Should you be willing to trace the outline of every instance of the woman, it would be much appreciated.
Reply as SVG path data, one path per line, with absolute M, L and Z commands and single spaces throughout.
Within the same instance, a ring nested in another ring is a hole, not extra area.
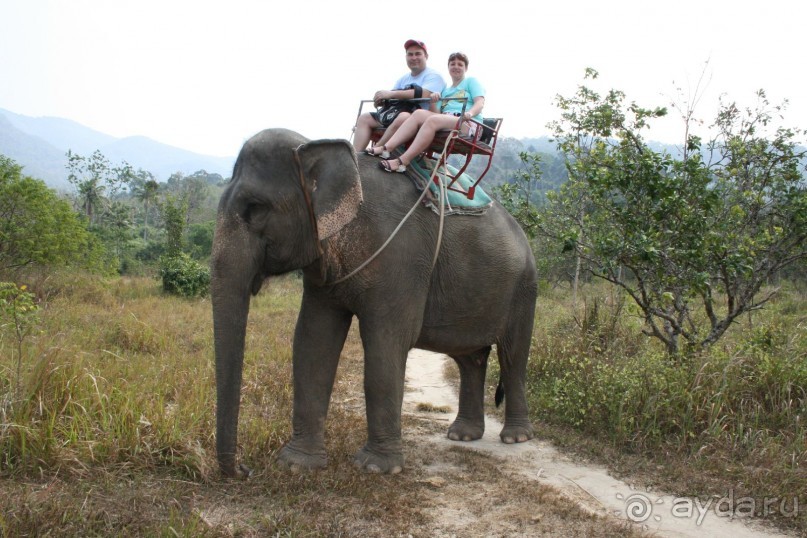
M 432 93 L 433 101 L 432 110 L 417 110 L 402 124 L 385 145 L 372 147 L 365 152 L 371 155 L 387 157 L 387 148 L 395 148 L 408 141 L 413 140 L 406 151 L 398 158 L 383 160 L 379 163 L 381 168 L 388 172 L 405 172 L 407 165 L 430 145 L 437 131 L 444 129 L 456 129 L 464 105 L 465 110 L 462 120 L 462 135 L 475 135 L 477 124 L 466 120 L 472 119 L 481 123 L 483 118 L 480 114 L 485 104 L 484 89 L 474 77 L 465 77 L 468 66 L 468 57 L 460 51 L 449 55 L 448 68 L 453 83 L 442 92 L 443 101 L 438 113 L 436 100 L 442 98 Z M 455 97 L 457 100 L 444 100 Z

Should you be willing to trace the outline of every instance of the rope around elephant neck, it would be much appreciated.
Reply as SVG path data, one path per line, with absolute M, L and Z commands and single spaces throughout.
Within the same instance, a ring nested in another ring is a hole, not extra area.
M 433 171 L 419 198 L 386 240 L 377 251 L 373 254 L 364 262 L 348 274 L 330 283 L 324 285 L 334 285 L 342 282 L 350 278 L 363 269 L 384 250 L 401 229 L 403 225 L 410 217 L 428 192 L 429 185 L 435 178 L 438 168 L 435 163 Z M 436 264 L 441 245 L 445 213 L 444 211 L 447 198 L 447 194 L 446 187 L 443 181 L 439 181 L 440 191 L 440 209 L 437 241 L 434 256 L 432 261 L 431 270 Z M 453 131 L 446 141 L 443 152 L 445 153 L 448 141 L 457 133 Z
M 438 167 L 436 163 L 431 175 L 420 196 L 408 212 L 379 249 L 360 265 L 346 275 L 332 282 L 326 282 L 322 285 L 335 285 L 349 279 L 363 269 L 377 257 L 388 245 L 400 230 L 405 222 L 409 219 L 428 192 L 429 184 L 436 178 Z M 318 235 L 318 231 L 312 202 L 306 186 L 302 167 L 296 148 L 294 154 L 306 203 L 312 223 L 318 253 L 321 261 L 320 265 L 323 281 L 325 280 L 324 253 Z M 432 262 L 431 269 L 435 267 L 441 246 L 445 214 L 445 206 L 447 199 L 447 190 L 443 181 L 438 181 L 440 196 L 440 209 L 437 242 Z M 453 131 L 447 138 L 443 151 L 444 155 L 449 141 L 458 132 Z

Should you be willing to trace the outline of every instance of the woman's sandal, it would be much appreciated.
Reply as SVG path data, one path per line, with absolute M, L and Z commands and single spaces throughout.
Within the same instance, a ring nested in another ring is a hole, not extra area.
M 384 159 L 389 159 L 390 154 L 385 145 L 380 146 L 372 146 L 364 151 L 365 154 Z M 375 152 L 376 149 L 381 149 L 380 153 Z
M 382 160 L 379 164 L 381 169 L 387 172 L 392 172 L 403 173 L 406 171 L 406 167 L 403 163 L 399 157 L 394 159 L 386 160 Z M 394 168 L 392 167 L 391 163 L 398 161 L 398 166 Z

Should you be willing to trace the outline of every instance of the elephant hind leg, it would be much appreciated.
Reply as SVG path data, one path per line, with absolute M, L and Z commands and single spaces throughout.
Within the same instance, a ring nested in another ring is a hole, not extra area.
M 534 430 L 529 417 L 526 393 L 526 373 L 530 341 L 530 333 L 526 332 L 526 337 L 514 339 L 497 344 L 497 352 L 501 369 L 500 386 L 497 390 L 496 399 L 503 398 L 505 403 L 505 423 L 500 435 L 501 440 L 508 444 L 524 442 L 534 438 Z
M 536 290 L 534 273 L 525 286 L 521 301 L 514 301 L 508 319 L 507 330 L 496 343 L 501 373 L 500 381 L 505 403 L 505 423 L 500 435 L 501 440 L 507 444 L 524 442 L 534 438 L 534 431 L 529 415 L 526 390 L 527 367 L 534 325 Z
M 483 435 L 485 426 L 484 421 L 484 388 L 487 363 L 491 348 L 487 347 L 467 355 L 451 355 L 459 367 L 460 375 L 460 383 L 459 408 L 458 414 L 455 420 L 448 429 L 448 438 L 457 441 L 470 441 L 480 439 Z

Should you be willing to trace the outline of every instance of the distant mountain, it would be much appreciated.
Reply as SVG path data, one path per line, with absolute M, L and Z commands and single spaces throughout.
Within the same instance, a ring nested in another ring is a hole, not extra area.
M 41 179 L 55 189 L 65 190 L 70 186 L 66 179 L 65 165 L 67 161 L 65 153 L 37 136 L 26 133 L 17 128 L 0 112 L 0 153 L 11 158 L 24 167 L 24 174 Z
M 24 167 L 23 172 L 27 175 L 40 179 L 53 188 L 67 190 L 72 186 L 66 181 L 67 150 L 88 157 L 97 149 L 114 165 L 126 160 L 135 169 L 148 170 L 162 182 L 176 172 L 189 174 L 202 170 L 227 177 L 231 175 L 235 157 L 217 157 L 203 155 L 157 142 L 142 136 L 118 138 L 93 130 L 71 120 L 52 117 L 27 117 L 0 108 L 0 153 L 11 158 Z

